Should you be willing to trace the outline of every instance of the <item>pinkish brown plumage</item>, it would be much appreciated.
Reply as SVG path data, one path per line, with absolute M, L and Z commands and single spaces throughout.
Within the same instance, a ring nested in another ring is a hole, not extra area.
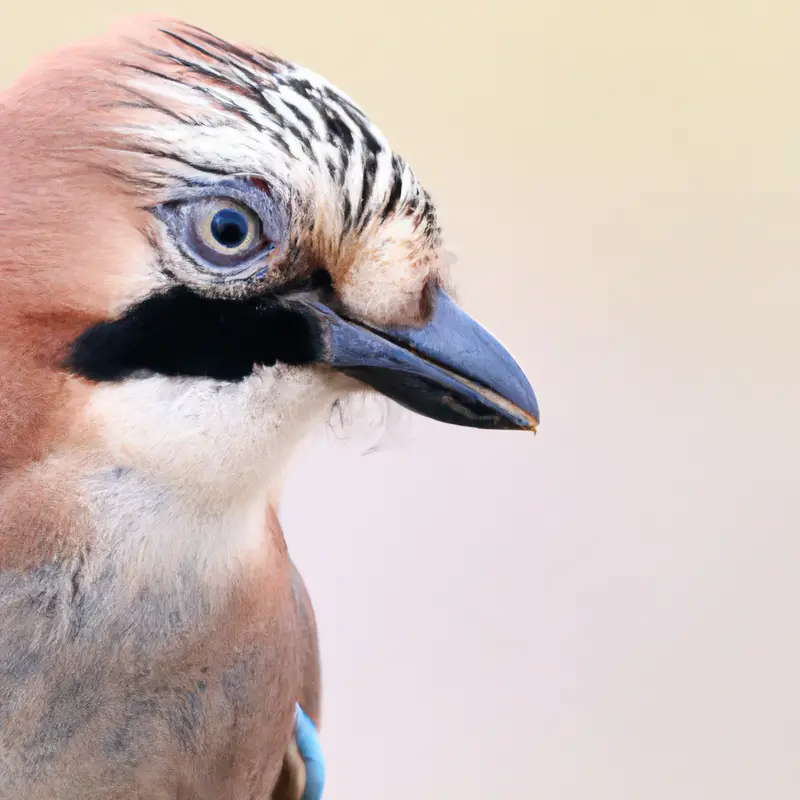
M 294 446 L 340 396 L 369 386 L 430 417 L 480 427 L 534 429 L 539 413 L 527 380 L 505 351 L 444 295 L 440 235 L 433 202 L 405 163 L 353 102 L 317 75 L 278 58 L 228 43 L 181 22 L 148 21 L 46 58 L 3 96 L 0 114 L 0 427 L 0 798 L 194 800 L 297 797 L 304 783 L 293 742 L 295 701 L 319 722 L 319 662 L 313 611 L 302 581 L 291 563 L 277 516 L 283 474 Z

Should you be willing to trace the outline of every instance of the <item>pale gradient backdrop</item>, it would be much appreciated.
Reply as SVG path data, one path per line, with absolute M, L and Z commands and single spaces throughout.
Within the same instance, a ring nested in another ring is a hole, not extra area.
M 329 767 L 329 800 L 723 800 L 800 798 L 800 453 L 798 335 L 800 225 L 800 4 L 795 0 L 554 0 L 189 1 L 46 0 L 4 7 L 0 76 L 6 82 L 42 50 L 104 30 L 110 21 L 135 11 L 166 12 L 299 61 L 336 82 L 373 116 L 439 201 L 464 305 L 504 341 L 527 369 L 541 401 L 540 435 L 463 431 L 418 420 L 396 428 L 380 452 L 363 456 L 359 444 L 321 438 L 296 466 L 281 511 L 291 548 L 307 579 L 321 624 L 325 681 L 325 743 Z

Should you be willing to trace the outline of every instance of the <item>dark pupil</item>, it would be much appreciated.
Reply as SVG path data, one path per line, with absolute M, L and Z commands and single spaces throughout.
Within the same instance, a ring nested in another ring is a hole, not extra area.
M 233 209 L 222 209 L 215 214 L 211 223 L 211 233 L 218 243 L 229 248 L 234 248 L 242 244 L 247 237 L 249 226 L 247 218 L 240 212 Z

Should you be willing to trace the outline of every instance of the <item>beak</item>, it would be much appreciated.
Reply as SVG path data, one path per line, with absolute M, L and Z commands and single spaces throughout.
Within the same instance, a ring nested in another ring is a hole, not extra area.
M 434 309 L 431 319 L 424 327 L 393 330 L 376 328 L 342 317 L 318 301 L 308 301 L 309 309 L 321 327 L 324 353 L 321 361 L 373 388 L 414 412 L 443 422 L 479 428 L 526 430 L 535 431 L 539 421 L 539 409 L 533 390 L 520 367 L 504 347 L 487 331 L 456 305 L 443 290 L 437 289 L 433 297 Z

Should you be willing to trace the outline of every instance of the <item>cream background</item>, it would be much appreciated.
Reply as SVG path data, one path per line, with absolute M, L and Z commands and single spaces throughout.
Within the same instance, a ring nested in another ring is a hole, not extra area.
M 299 463 L 287 488 L 283 517 L 293 551 L 310 585 L 321 623 L 326 687 L 324 739 L 329 767 L 329 800 L 539 798 L 571 800 L 794 798 L 800 796 L 800 553 L 797 313 L 800 179 L 800 4 L 786 0 L 649 0 L 325 2 L 138 2 L 4 3 L 0 75 L 5 83 L 42 50 L 104 30 L 109 21 L 136 10 L 172 13 L 232 38 L 273 49 L 324 74 L 364 106 L 439 199 L 465 306 L 508 344 L 529 372 L 543 408 L 540 435 L 473 432 L 416 420 L 396 430 L 381 452 L 364 457 L 356 446 L 322 441 Z

